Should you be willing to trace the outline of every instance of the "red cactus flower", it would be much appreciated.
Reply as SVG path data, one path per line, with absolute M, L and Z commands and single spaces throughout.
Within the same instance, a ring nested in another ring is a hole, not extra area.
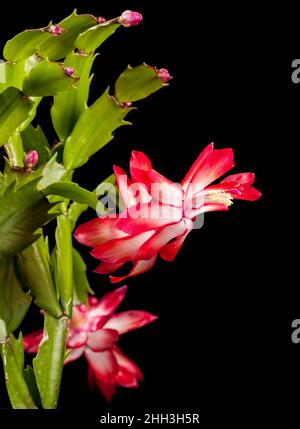
M 110 276 L 111 282 L 115 283 L 123 280 L 127 277 L 135 276 L 148 270 L 154 265 L 158 255 L 168 261 L 172 261 L 180 249 L 185 239 L 191 230 L 196 227 L 197 216 L 204 212 L 228 210 L 234 199 L 241 199 L 253 201 L 260 197 L 261 193 L 252 186 L 254 179 L 254 173 L 242 173 L 229 176 L 216 185 L 210 185 L 234 166 L 232 149 L 215 150 L 212 143 L 203 150 L 186 175 L 181 184 L 175 184 L 154 170 L 150 161 L 142 152 L 133 151 L 130 163 L 131 180 L 127 177 L 125 172 L 118 167 L 114 168 L 120 194 L 126 208 L 120 215 L 94 219 L 78 227 L 74 235 L 79 242 L 93 248 L 91 254 L 102 262 L 95 272 L 102 274 L 111 273 L 123 266 L 127 262 L 132 262 L 133 267 L 129 274 L 120 277 Z
M 114 291 L 106 294 L 102 299 L 92 298 L 89 299 L 89 306 L 81 305 L 73 307 L 73 314 L 67 340 L 67 347 L 68 355 L 65 362 L 66 363 L 76 360 L 84 354 L 89 364 L 88 375 L 89 381 L 91 386 L 96 385 L 100 390 L 105 398 L 109 401 L 115 393 L 118 386 L 133 388 L 138 387 L 138 382 L 143 379 L 142 373 L 136 365 L 127 357 L 123 354 L 116 344 L 120 335 L 147 325 L 157 319 L 157 317 L 145 311 L 126 311 L 114 314 L 114 312 L 124 298 L 126 291 L 126 285 Z M 24 350 L 30 353 L 37 352 L 38 347 L 43 338 L 43 331 L 39 330 L 24 337 Z
M 118 20 L 120 24 L 121 24 L 125 27 L 135 26 L 139 24 L 143 18 L 142 14 L 141 14 L 138 12 L 133 11 L 129 10 L 125 10 L 119 18 Z

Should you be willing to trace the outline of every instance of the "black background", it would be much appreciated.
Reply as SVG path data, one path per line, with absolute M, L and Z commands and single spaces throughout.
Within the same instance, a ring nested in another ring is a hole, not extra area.
M 211 213 L 206 216 L 204 227 L 190 234 L 173 265 L 160 260 L 150 272 L 127 281 L 129 291 L 121 309 L 144 309 L 160 315 L 159 322 L 123 336 L 121 342 L 122 349 L 142 368 L 145 380 L 138 391 L 120 388 L 110 407 L 111 412 L 141 414 L 145 411 L 159 410 L 163 412 L 199 411 L 204 427 L 213 427 L 216 421 L 244 427 L 244 422 L 268 423 L 281 417 L 286 421 L 296 417 L 299 381 L 300 345 L 291 344 L 291 321 L 300 316 L 297 268 L 297 202 L 299 191 L 296 186 L 297 158 L 300 87 L 291 82 L 291 61 L 300 55 L 296 25 L 293 21 L 293 8 L 263 10 L 254 4 L 239 6 L 226 2 L 226 7 L 212 2 L 196 9 L 196 2 L 188 1 L 176 4 L 168 0 L 163 2 L 112 0 L 100 2 L 80 0 L 34 4 L 31 0 L 16 6 L 13 2 L 6 4 L 0 18 L 1 44 L 24 28 L 46 26 L 51 18 L 56 23 L 77 7 L 80 13 L 88 12 L 109 18 L 118 15 L 125 9 L 140 10 L 145 20 L 136 28 L 122 29 L 101 47 L 101 54 L 96 61 L 91 100 L 100 95 L 108 84 L 112 84 L 127 64 L 136 65 L 144 61 L 159 67 L 167 67 L 174 77 L 170 87 L 139 103 L 130 118 L 134 125 L 117 130 L 114 140 L 77 173 L 75 178 L 81 185 L 92 189 L 111 172 L 113 163 L 127 169 L 131 149 L 143 150 L 153 162 L 154 168 L 174 181 L 180 181 L 198 154 L 208 142 L 214 141 L 217 147 L 231 147 L 235 150 L 236 171 L 252 171 L 256 173 L 256 185 L 263 193 L 263 198 L 256 203 L 236 202 L 227 213 Z M 90 418 L 95 423 L 108 407 L 98 392 L 90 392 L 87 385 L 86 364 L 83 359 L 65 367 L 58 413 L 54 414 L 61 419 Z M 98 296 L 113 288 L 106 277 L 90 273 L 90 279 Z M 32 310 L 31 319 L 24 323 L 24 332 L 39 324 L 36 313 Z M 91 271 L 98 263 L 88 255 L 87 248 L 80 247 Z M 41 122 L 53 141 L 55 136 L 48 120 L 43 116 Z M 1 406 L 5 408 L 8 404 L 1 390 Z M 91 212 L 83 216 L 86 221 L 95 215 Z

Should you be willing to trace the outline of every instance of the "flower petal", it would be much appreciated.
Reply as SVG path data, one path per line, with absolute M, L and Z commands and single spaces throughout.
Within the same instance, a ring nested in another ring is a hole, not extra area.
M 160 228 L 180 221 L 182 217 L 182 208 L 171 206 L 166 204 L 152 203 L 142 204 L 130 207 L 121 214 L 116 224 L 116 227 L 129 234 L 138 234 L 143 232 Z
M 197 211 L 195 209 L 195 216 L 201 213 L 216 211 L 227 211 L 229 210 L 228 206 L 222 205 L 224 204 L 212 203 L 205 203 Z
M 234 182 L 236 183 L 237 182 L 241 184 L 249 185 L 253 184 L 255 179 L 255 175 L 252 173 L 246 172 L 248 173 L 239 173 L 227 176 L 226 178 L 221 181 L 221 183 Z
M 88 334 L 88 338 L 87 345 L 94 351 L 103 351 L 109 349 L 111 349 L 114 344 L 118 341 L 119 337 L 119 335 L 117 331 L 112 329 L 102 329 Z
M 43 329 L 40 329 L 29 334 L 24 337 L 23 340 L 24 351 L 28 353 L 36 353 L 41 342 L 43 338 Z
M 143 152 L 137 151 L 132 151 L 132 153 L 130 161 L 130 171 L 131 175 L 134 180 L 140 181 L 140 177 L 135 177 L 135 171 L 138 170 L 147 171 L 151 169 L 152 169 L 152 165 L 149 159 Z
M 167 226 L 157 231 L 140 249 L 138 253 L 138 258 L 141 259 L 146 260 L 151 258 L 155 255 L 168 243 L 173 239 L 180 236 L 186 232 L 187 228 L 186 223 L 182 220 L 175 224 Z
M 240 194 L 232 194 L 233 198 L 237 199 L 250 201 L 254 201 L 258 199 L 262 196 L 262 193 L 258 190 L 252 186 L 247 186 L 241 185 L 238 189 L 240 190 Z
M 181 248 L 185 240 L 185 239 L 190 231 L 186 231 L 183 235 L 165 246 L 161 249 L 160 254 L 161 258 L 165 260 L 170 262 L 173 261 L 177 254 Z
M 119 368 L 125 369 L 128 372 L 134 375 L 138 379 L 142 381 L 143 379 L 143 375 L 141 371 L 137 365 L 132 361 L 121 351 L 119 347 L 115 346 L 113 348 L 113 352 L 119 366 Z
M 98 246 L 91 252 L 92 256 L 105 262 L 114 263 L 119 264 L 134 259 L 141 245 L 149 239 L 153 235 L 154 231 L 148 231 L 137 235 L 124 237 L 125 238 L 116 239 L 102 245 Z
M 185 231 L 182 235 L 178 237 L 173 241 L 167 244 L 160 250 L 160 254 L 161 258 L 167 261 L 173 261 L 177 254 L 181 248 L 187 236 L 193 228 L 193 223 L 190 219 L 185 219 L 186 230 Z
M 111 317 L 105 325 L 105 329 L 113 329 L 117 331 L 121 334 L 137 329 L 146 325 L 152 322 L 158 318 L 158 317 L 144 311 L 130 310 L 132 311 L 127 311 L 115 314 Z
M 187 191 L 188 197 L 195 194 L 220 177 L 224 174 L 229 170 L 234 167 L 233 154 L 232 149 L 226 148 L 228 149 L 215 150 L 207 154 L 205 158 L 192 178 L 188 187 Z
M 78 348 L 69 350 L 69 353 L 66 359 L 65 360 L 64 364 L 66 364 L 78 359 L 79 358 L 81 357 L 84 351 L 85 347 L 82 347 Z
M 92 308 L 89 312 L 89 317 L 93 318 L 97 316 L 105 316 L 109 315 L 115 311 L 116 309 L 120 304 L 124 298 L 126 294 L 127 288 L 127 286 L 123 286 L 115 290 L 105 294 L 99 301 L 97 305 Z
M 214 145 L 215 144 L 211 143 L 210 144 L 206 146 L 204 150 L 200 153 L 196 160 L 193 164 L 184 178 L 181 183 L 182 188 L 186 191 L 190 182 L 195 174 L 203 164 L 206 158 L 214 149 Z
M 255 176 L 253 173 L 239 173 L 237 174 L 231 175 L 225 178 L 220 184 L 225 186 L 228 182 L 235 183 L 235 189 L 239 192 L 231 192 L 232 197 L 236 199 L 246 200 L 251 201 L 255 201 L 261 197 L 262 193 L 250 185 L 254 184 Z
M 119 263 L 115 263 L 103 262 L 94 270 L 95 273 L 102 274 L 108 274 L 115 271 L 123 266 L 124 264 L 123 262 Z
M 104 382 L 97 378 L 89 366 L 88 371 L 88 375 L 89 385 L 91 389 L 96 385 L 99 390 L 106 400 L 109 402 L 111 401 L 116 392 L 116 384 L 114 383 L 109 384 Z
M 130 272 L 126 275 L 121 277 L 113 276 L 109 276 L 111 283 L 117 283 L 122 281 L 129 277 L 133 277 L 143 273 L 151 269 L 155 263 L 157 259 L 157 255 L 154 256 L 154 257 L 148 260 L 139 260 L 134 263 L 133 267 Z
M 151 169 L 140 173 L 139 178 L 145 185 L 149 193 L 154 201 L 158 201 L 164 204 L 168 204 L 180 207 L 182 206 L 183 191 L 180 186 L 169 180 L 155 170 Z M 139 176 L 136 172 L 135 177 Z
M 79 226 L 75 231 L 74 236 L 80 243 L 90 247 L 95 247 L 102 244 L 107 242 L 110 240 L 120 238 L 127 236 L 127 234 L 120 230 L 114 227 L 118 218 L 112 218 L 106 217 L 104 218 L 96 218 Z
M 67 344 L 68 347 L 73 349 L 74 348 L 79 348 L 86 344 L 87 340 L 87 333 L 83 331 L 72 335 L 70 331 L 70 333 L 68 337 Z
M 112 352 L 112 351 L 95 352 L 87 347 L 85 350 L 85 356 L 91 369 L 92 369 L 94 373 L 96 378 L 106 383 L 114 383 L 117 376 L 118 370 L 118 365 L 116 360 Z
M 122 168 L 115 166 L 113 166 L 113 168 L 116 178 L 119 191 L 120 194 L 124 204 L 127 208 L 128 202 L 129 192 L 128 192 L 131 182 L 128 177 L 126 173 Z M 132 203 L 130 204 L 135 204 L 135 199 Z
M 140 203 L 146 203 L 151 201 L 151 195 L 148 194 L 147 188 L 144 183 L 134 182 L 132 183 L 129 179 L 124 170 L 118 167 L 114 166 L 114 170 L 116 177 L 120 194 L 126 208 L 127 207 Z
M 116 381 L 116 383 L 120 386 L 128 388 L 137 388 L 139 387 L 137 378 L 131 373 L 130 373 L 123 369 L 119 370 Z

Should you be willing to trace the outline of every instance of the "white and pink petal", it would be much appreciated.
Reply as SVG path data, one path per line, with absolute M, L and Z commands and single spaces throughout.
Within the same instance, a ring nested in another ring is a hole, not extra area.
M 94 351 L 104 351 L 112 348 L 114 344 L 118 341 L 119 337 L 119 335 L 117 331 L 112 329 L 102 329 L 97 331 L 91 332 L 88 335 L 87 346 L 91 348 Z
M 136 276 L 140 274 L 144 273 L 149 270 L 153 267 L 157 259 L 157 255 L 154 256 L 154 257 L 148 260 L 138 260 L 134 263 L 132 268 L 128 274 L 123 276 L 109 276 L 111 283 L 118 283 L 126 279 L 127 278 Z
M 117 330 L 119 334 L 123 334 L 130 331 L 140 328 L 156 320 L 158 317 L 145 311 L 131 310 L 115 314 L 111 317 L 105 325 L 105 329 L 112 329 Z
M 86 346 L 84 353 L 90 367 L 94 374 L 96 378 L 102 381 L 102 382 L 110 384 L 115 382 L 118 372 L 118 365 L 116 359 L 113 354 L 111 350 L 96 352 L 87 347 Z

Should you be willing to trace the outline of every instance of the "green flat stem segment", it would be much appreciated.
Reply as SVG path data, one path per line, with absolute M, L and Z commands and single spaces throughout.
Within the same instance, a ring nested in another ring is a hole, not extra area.
M 64 141 L 71 133 L 76 123 L 83 111 L 87 108 L 87 104 L 89 93 L 90 84 L 92 79 L 90 75 L 91 69 L 96 55 L 82 55 L 78 53 L 71 52 L 66 58 L 64 62 L 65 67 L 72 67 L 74 70 L 75 77 L 79 79 L 73 87 L 66 91 L 62 92 L 54 97 L 54 102 L 51 111 L 52 122 L 57 133 L 61 141 Z
M 71 135 L 67 140 L 64 147 L 63 160 L 64 166 L 69 170 L 75 169 L 85 164 L 91 156 L 97 152 L 113 139 L 113 132 L 121 126 L 128 124 L 124 119 L 127 114 L 133 109 L 129 108 L 124 108 L 117 103 L 113 98 L 109 96 L 107 89 L 99 99 L 98 99 L 87 109 L 83 112 L 75 126 Z
M 40 345 L 36 358 L 33 361 L 33 366 L 37 384 L 40 395 L 42 407 L 45 409 L 55 409 L 57 406 L 65 355 L 65 351 L 68 323 L 67 318 L 56 319 L 45 313 L 44 330 L 44 338 Z
M 11 136 L 9 140 L 8 144 L 5 145 L 5 149 L 8 155 L 11 166 L 16 167 L 23 167 L 24 150 L 23 147 L 22 139 L 20 133 L 16 131 Z
M 72 315 L 73 283 L 73 266 L 72 243 L 72 236 L 71 223 L 67 215 L 63 214 L 57 218 L 57 226 L 55 236 L 56 241 L 55 268 L 55 272 L 56 286 L 58 291 L 61 304 L 65 314 L 71 317 Z
M 23 372 L 23 366 L 22 362 L 24 361 L 23 350 L 21 342 L 23 337 L 20 337 L 20 340 L 16 340 L 13 336 L 7 338 L 5 343 L 0 344 L 0 351 L 3 363 L 5 377 L 5 381 L 9 397 L 11 404 L 14 409 L 38 409 L 32 398 L 28 387 L 24 379 Z
M 22 252 L 18 254 L 18 265 L 24 280 L 34 296 L 36 304 L 55 317 L 58 317 L 62 315 L 62 311 L 59 304 L 52 278 L 50 267 L 50 259 L 48 245 L 48 243 L 42 235 L 38 240 Z
M 34 104 L 31 100 L 25 98 L 21 92 L 17 89 L 13 87 L 10 87 L 0 94 L 0 147 L 7 143 L 12 133 L 19 128 L 29 115 L 31 111 Z

